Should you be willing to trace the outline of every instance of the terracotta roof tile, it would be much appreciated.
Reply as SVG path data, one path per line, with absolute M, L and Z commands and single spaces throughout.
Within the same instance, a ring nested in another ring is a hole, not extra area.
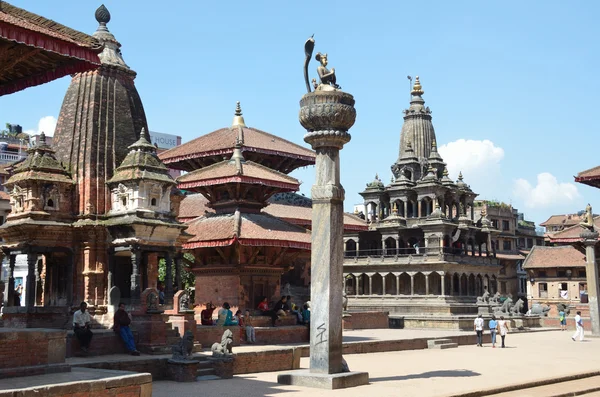
M 600 166 L 597 166 L 590 169 L 579 172 L 575 178 L 576 181 L 594 178 L 600 178 Z
M 237 128 L 223 128 L 202 136 L 166 151 L 159 155 L 162 160 L 167 164 L 175 162 L 182 158 L 197 158 L 214 154 L 223 154 L 232 153 L 238 134 Z M 315 153 L 311 150 L 266 132 L 254 128 L 244 127 L 243 134 L 244 143 L 242 151 L 255 151 L 271 153 L 277 152 L 283 155 L 290 155 L 306 159 L 314 163 L 315 159 Z
M 0 200 L 10 200 L 10 197 L 8 193 L 4 191 L 0 190 Z
M 563 230 L 549 235 L 548 236 L 551 242 L 571 242 L 580 241 L 581 239 L 580 235 L 583 230 L 579 225 L 574 225 Z M 594 219 L 594 225 L 596 230 L 600 230 L 600 216 L 596 216 Z
M 256 183 L 260 180 L 264 184 L 296 190 L 300 187 L 298 180 L 292 177 L 256 163 L 249 161 L 242 163 L 241 168 L 242 172 L 239 174 L 235 163 L 228 160 L 188 173 L 177 178 L 178 187 L 181 189 L 187 189 L 198 186 L 205 186 L 220 183 L 219 179 L 239 179 L 239 182 Z
M 523 264 L 523 269 L 544 268 L 569 267 L 582 267 L 586 266 L 586 262 L 585 255 L 570 245 L 553 247 L 543 246 L 534 246 L 525 260 Z
M 574 214 L 566 214 L 564 215 L 553 215 L 544 222 L 539 224 L 542 226 L 553 226 L 560 225 L 569 226 L 574 225 L 578 223 L 582 220 L 581 216 Z

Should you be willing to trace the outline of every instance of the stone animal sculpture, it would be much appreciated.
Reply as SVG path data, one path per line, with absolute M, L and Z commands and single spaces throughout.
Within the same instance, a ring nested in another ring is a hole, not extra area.
M 495 304 L 499 304 L 500 302 L 499 300 L 501 296 L 499 292 L 497 292 L 490 298 L 489 299 L 489 303 L 493 305 Z
M 222 336 L 220 343 L 214 343 L 211 348 L 212 353 L 214 357 L 224 357 L 231 356 L 232 354 L 233 335 L 230 329 L 226 329 Z
M 570 314 L 570 309 L 567 305 L 563 303 L 559 303 L 557 306 L 557 312 L 564 311 L 567 316 Z
M 511 297 L 507 297 L 503 304 L 500 306 L 498 312 L 502 314 L 509 314 L 510 312 L 510 310 L 513 305 L 513 301 Z
M 193 332 L 189 330 L 184 333 L 184 335 L 179 341 L 178 345 L 172 346 L 172 360 L 190 360 L 193 354 L 194 338 Z
M 517 315 L 521 314 L 524 306 L 524 304 L 523 300 L 519 298 L 515 304 L 511 307 L 510 312 L 511 315 Z
M 155 291 L 151 291 L 147 296 L 146 298 L 147 312 L 151 312 L 159 310 L 158 309 L 158 304 L 159 302 L 158 295 Z
M 543 316 L 547 316 L 551 308 L 547 305 L 535 304 L 531 307 L 530 314 L 532 315 Z
M 187 293 L 185 293 L 181 295 L 179 299 L 179 310 L 181 311 L 185 311 L 189 310 L 189 304 L 190 302 L 189 297 Z
M 345 288 L 343 290 L 342 299 L 343 311 L 346 312 L 347 312 L 348 301 L 348 297 Z
M 488 291 L 486 289 L 481 297 L 477 297 L 477 304 L 485 304 L 489 303 L 489 297 L 490 295 Z

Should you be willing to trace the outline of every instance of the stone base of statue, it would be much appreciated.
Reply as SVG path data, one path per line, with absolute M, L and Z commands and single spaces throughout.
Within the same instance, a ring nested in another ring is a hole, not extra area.
M 277 380 L 279 384 L 300 386 L 325 389 L 330 389 L 328 390 L 347 388 L 369 384 L 369 374 L 366 372 L 345 372 L 333 374 L 328 374 L 314 373 L 309 370 L 299 370 L 293 372 L 281 374 L 278 375 Z
M 491 305 L 485 303 L 483 304 L 477 304 L 477 308 L 478 310 L 477 314 L 479 315 L 480 314 L 486 316 L 490 315 L 493 313 Z
M 234 356 L 224 356 L 222 357 L 210 357 L 206 359 L 211 363 L 216 375 L 217 376 L 223 379 L 228 379 L 233 378 L 234 372 Z
M 169 359 L 167 363 L 167 375 L 169 380 L 180 382 L 192 382 L 196 380 L 198 368 L 200 362 L 196 360 L 183 360 Z

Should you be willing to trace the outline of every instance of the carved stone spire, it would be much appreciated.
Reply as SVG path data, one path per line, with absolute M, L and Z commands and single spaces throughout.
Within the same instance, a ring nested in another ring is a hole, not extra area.
M 120 48 L 121 44 L 116 39 L 114 35 L 108 30 L 107 25 L 111 18 L 109 11 L 103 4 L 96 10 L 95 17 L 99 24 L 99 26 L 93 36 L 99 39 L 104 45 L 104 50 L 98 55 L 103 65 L 109 65 L 125 69 L 129 71 L 130 69 L 128 65 L 123 60 Z

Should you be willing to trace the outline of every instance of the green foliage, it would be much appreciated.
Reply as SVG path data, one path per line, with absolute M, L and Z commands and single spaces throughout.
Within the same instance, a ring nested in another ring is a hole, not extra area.
M 194 255 L 185 252 L 184 256 L 184 260 L 182 261 L 181 278 L 184 289 L 188 291 L 193 303 L 193 289 L 195 285 L 195 275 L 191 272 L 189 262 L 194 262 Z M 166 276 L 166 262 L 164 258 L 160 258 L 158 266 L 158 280 L 164 283 Z M 172 279 L 175 283 L 175 266 L 173 260 L 172 273 Z

